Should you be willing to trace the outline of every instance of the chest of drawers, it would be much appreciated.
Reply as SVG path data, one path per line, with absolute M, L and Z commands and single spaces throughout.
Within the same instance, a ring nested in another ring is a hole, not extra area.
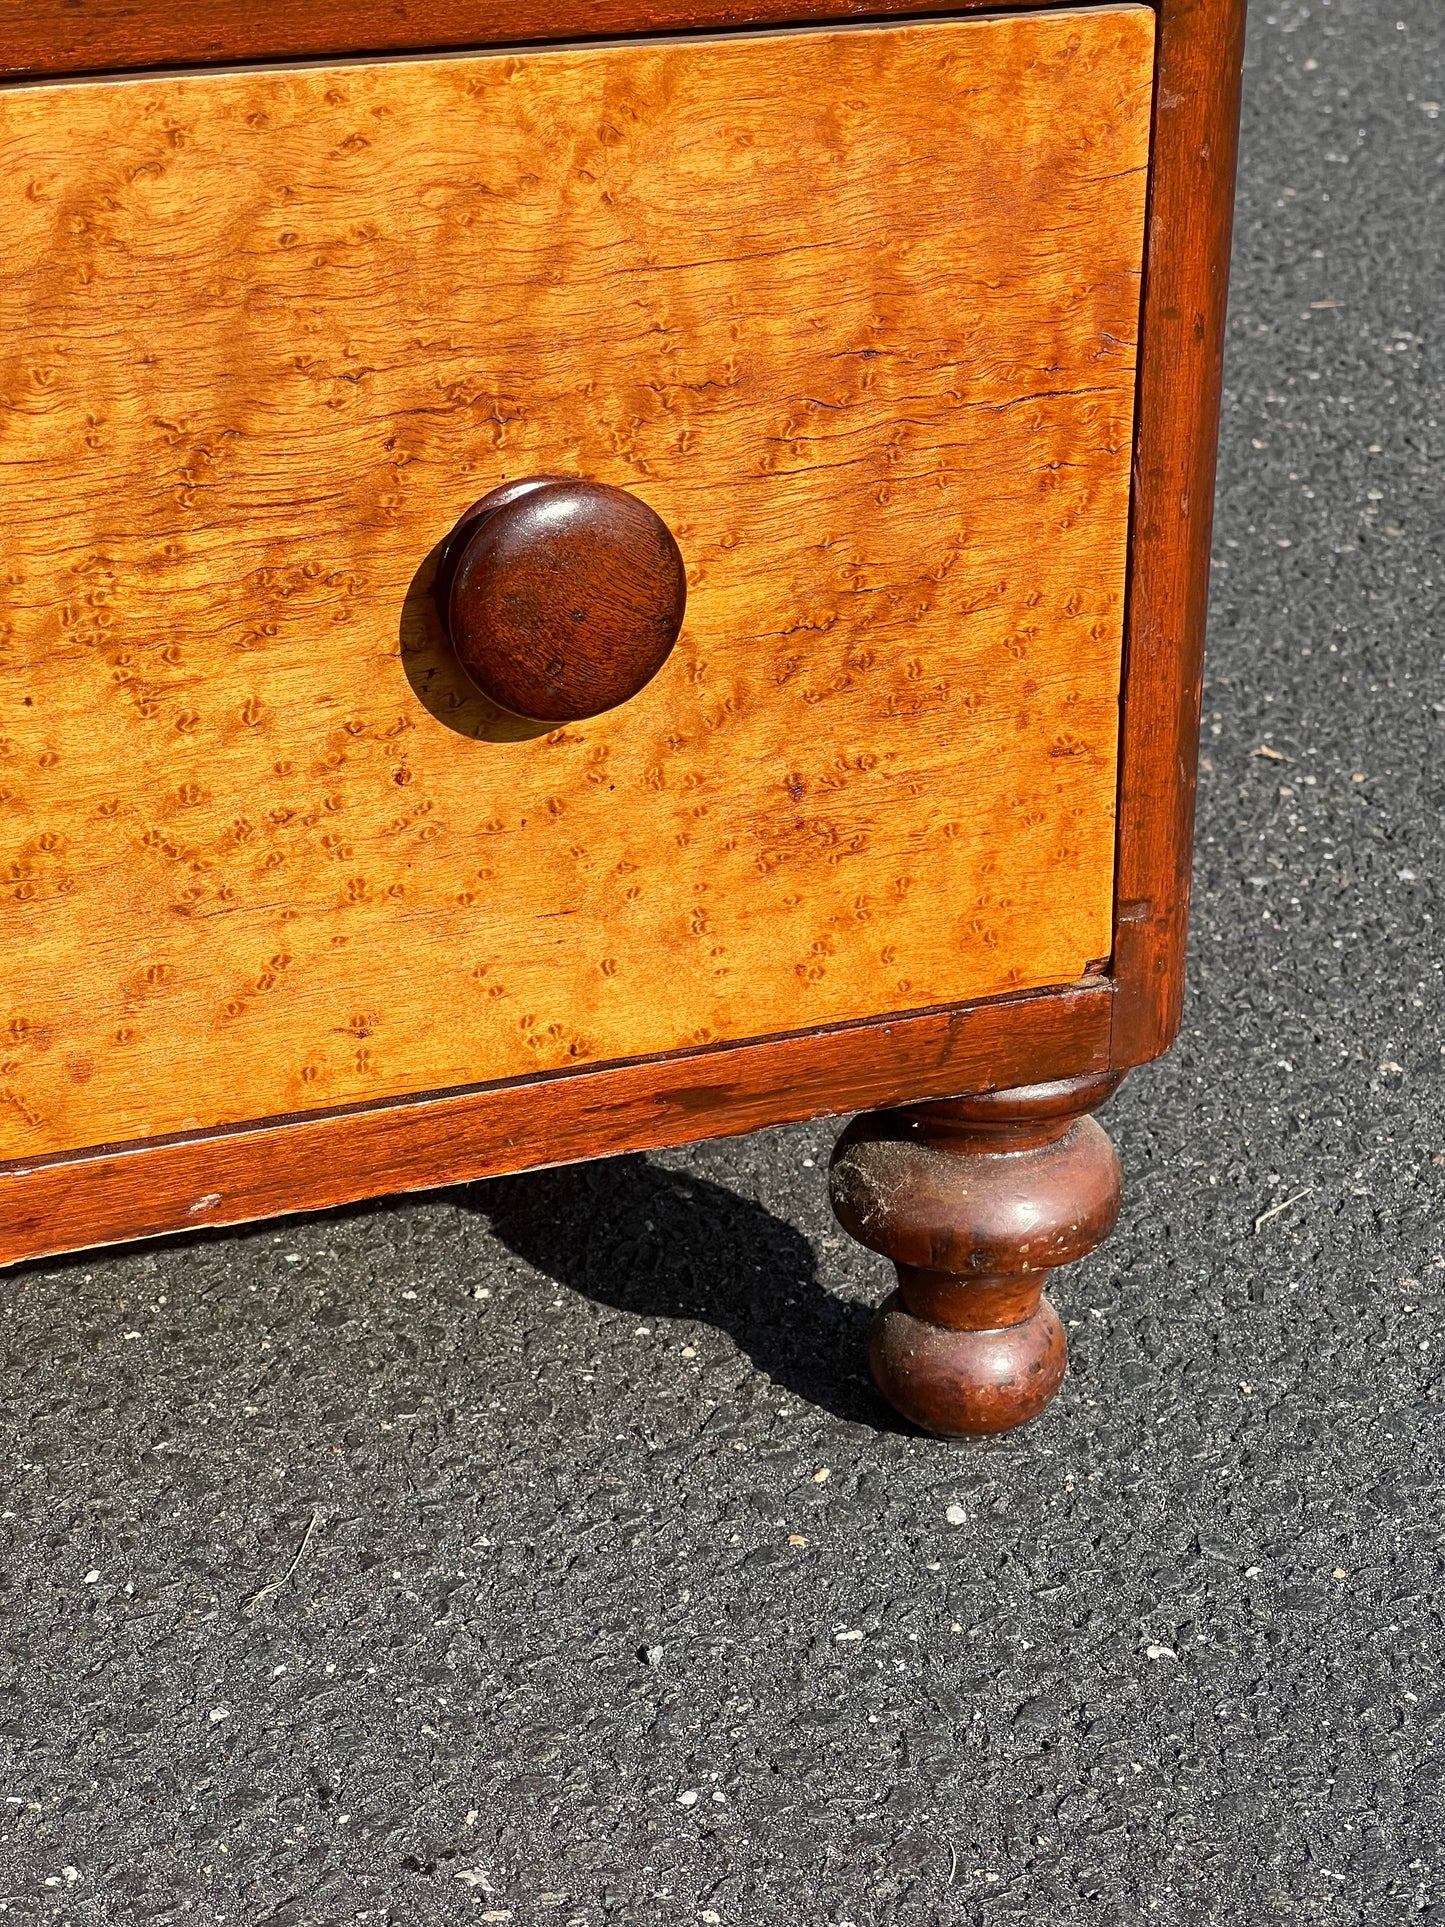
M 1090 1112 L 1177 1027 L 1242 14 L 1235 0 L 980 10 L 852 23 L 803 4 L 434 4 L 423 19 L 356 5 L 67 7 L 43 0 L 11 37 L 0 101 L 0 502 L 0 1261 L 862 1108 L 834 1157 L 833 1201 L 845 1226 L 900 1266 L 873 1345 L 879 1385 L 916 1422 L 946 1434 L 998 1429 L 1035 1415 L 1062 1379 L 1065 1345 L 1042 1284 L 1107 1234 L 1119 1206 L 1118 1162 Z

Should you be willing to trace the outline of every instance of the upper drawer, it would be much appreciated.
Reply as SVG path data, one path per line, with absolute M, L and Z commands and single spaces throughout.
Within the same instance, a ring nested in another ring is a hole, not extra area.
M 657 1052 L 1072 980 L 1110 948 L 1113 809 L 1134 367 L 1151 86 L 1152 14 L 1128 7 L 940 23 L 7 89 L 0 93 L 0 688 L 1 1154 L 38 1153 Z M 632 489 L 670 524 L 689 569 L 687 625 L 665 670 L 621 710 L 539 736 L 514 728 L 467 689 L 445 651 L 428 593 L 436 546 L 468 503 L 507 477 L 573 471 Z

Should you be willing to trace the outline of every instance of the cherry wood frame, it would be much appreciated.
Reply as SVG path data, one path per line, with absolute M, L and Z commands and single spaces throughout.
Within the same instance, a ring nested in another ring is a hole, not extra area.
M 201 1225 L 220 1225 L 542 1165 L 741 1132 L 808 1117 L 1126 1070 L 1167 1050 L 1177 1031 L 1183 992 L 1200 696 L 1245 0 L 1157 0 L 1156 83 L 1140 338 L 1124 664 L 1113 953 L 1103 974 L 1056 990 L 408 1099 L 0 1166 L 0 1264 Z M 1023 9 L 1021 0 L 495 0 L 185 0 L 10 0 L 0 76 L 14 78 L 231 62 L 412 52 L 684 30 Z

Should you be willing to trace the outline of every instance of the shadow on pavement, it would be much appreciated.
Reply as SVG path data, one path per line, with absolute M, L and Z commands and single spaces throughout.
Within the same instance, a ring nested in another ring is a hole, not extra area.
M 798 1231 L 758 1204 L 707 1180 L 654 1166 L 640 1155 L 491 1180 L 460 1195 L 465 1206 L 488 1220 L 496 1237 L 520 1258 L 561 1285 L 634 1316 L 696 1320 L 724 1330 L 761 1371 L 787 1390 L 843 1420 L 888 1430 L 903 1429 L 871 1387 L 865 1364 L 870 1308 L 834 1297 L 819 1281 L 813 1247 Z

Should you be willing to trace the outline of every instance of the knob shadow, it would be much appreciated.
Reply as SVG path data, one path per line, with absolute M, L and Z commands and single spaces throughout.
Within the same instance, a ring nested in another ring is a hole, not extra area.
M 904 1429 L 873 1388 L 865 1366 L 871 1308 L 834 1297 L 818 1280 L 814 1250 L 800 1233 L 764 1208 L 714 1183 L 657 1167 L 638 1154 L 489 1181 L 463 1193 L 463 1203 L 488 1221 L 496 1238 L 554 1282 L 634 1316 L 696 1320 L 726 1331 L 759 1369 L 792 1394 L 846 1421 L 891 1431 Z
M 435 720 L 458 735 L 474 740 L 501 743 L 529 741 L 545 734 L 556 726 L 511 716 L 478 691 L 463 671 L 441 622 L 432 593 L 443 542 L 438 542 L 423 560 L 412 579 L 403 602 L 399 627 L 400 664 L 418 702 Z

